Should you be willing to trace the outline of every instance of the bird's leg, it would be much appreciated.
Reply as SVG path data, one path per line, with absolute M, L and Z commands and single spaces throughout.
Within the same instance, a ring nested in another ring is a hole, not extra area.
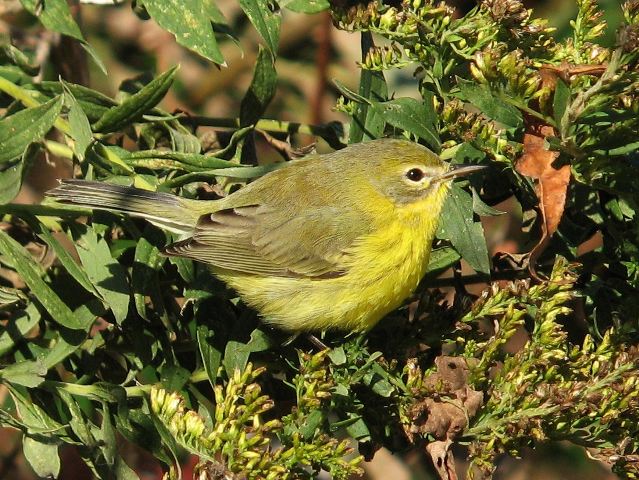
M 288 336 L 288 337 L 282 344 L 282 346 L 288 346 L 291 344 L 298 338 L 299 334 L 300 333 L 295 333 Z
M 309 341 L 313 347 L 314 347 L 320 351 L 330 348 L 326 345 L 313 334 L 308 333 L 303 336 Z M 282 344 L 282 346 L 288 346 L 294 342 L 300 335 L 300 333 L 294 333 L 289 336 Z
M 329 347 L 326 345 L 314 335 L 309 333 L 305 335 L 307 339 L 314 347 L 316 347 L 319 351 L 328 350 Z

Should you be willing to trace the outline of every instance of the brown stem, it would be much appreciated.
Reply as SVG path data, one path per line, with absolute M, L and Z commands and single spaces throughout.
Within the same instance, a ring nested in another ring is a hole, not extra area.
M 512 280 L 530 278 L 530 274 L 526 268 L 522 270 L 513 270 L 496 272 L 492 272 L 489 279 L 486 275 L 480 274 L 476 274 L 457 277 L 451 277 L 439 278 L 432 280 L 426 282 L 425 287 L 430 288 L 457 287 L 461 285 L 484 284 L 488 284 L 492 281 L 505 280 Z
M 78 40 L 64 35 L 59 35 L 51 51 L 51 58 L 56 69 L 62 78 L 73 83 L 88 86 L 90 81 L 87 54 Z M 81 12 L 79 0 L 74 0 L 69 3 L 71 13 L 78 25 L 81 26 Z
M 322 123 L 323 119 L 323 107 L 324 99 L 328 82 L 327 75 L 328 67 L 330 62 L 331 42 L 331 34 L 332 22 L 330 12 L 323 12 L 318 35 L 316 58 L 317 74 L 317 83 L 313 97 L 311 100 L 311 123 Z

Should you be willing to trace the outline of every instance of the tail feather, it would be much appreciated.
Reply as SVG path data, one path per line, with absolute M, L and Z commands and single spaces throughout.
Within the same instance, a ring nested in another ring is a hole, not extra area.
M 62 203 L 78 205 L 95 209 L 125 213 L 135 217 L 140 217 L 166 230 L 181 234 L 192 233 L 202 212 L 202 201 L 185 199 L 171 194 L 152 192 L 132 187 L 128 187 L 99 182 L 80 180 L 62 180 L 59 186 L 47 192 L 46 195 Z

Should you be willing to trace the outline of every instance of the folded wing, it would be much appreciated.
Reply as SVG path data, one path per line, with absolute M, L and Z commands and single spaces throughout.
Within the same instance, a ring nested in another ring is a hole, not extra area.
M 345 275 L 347 250 L 358 238 L 368 233 L 370 223 L 358 219 L 355 211 L 339 209 L 333 206 L 317 207 L 301 212 L 290 209 L 275 208 L 267 205 L 248 205 L 223 210 L 201 217 L 192 238 L 173 244 L 166 249 L 166 254 L 186 257 L 209 264 L 218 269 L 262 276 L 302 277 L 323 278 Z

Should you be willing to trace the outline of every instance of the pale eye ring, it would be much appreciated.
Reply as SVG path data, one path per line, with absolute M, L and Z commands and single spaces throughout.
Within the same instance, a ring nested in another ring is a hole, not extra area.
M 413 182 L 419 182 L 423 179 L 425 175 L 424 171 L 418 168 L 411 168 L 411 169 L 407 171 L 405 175 L 407 179 Z

